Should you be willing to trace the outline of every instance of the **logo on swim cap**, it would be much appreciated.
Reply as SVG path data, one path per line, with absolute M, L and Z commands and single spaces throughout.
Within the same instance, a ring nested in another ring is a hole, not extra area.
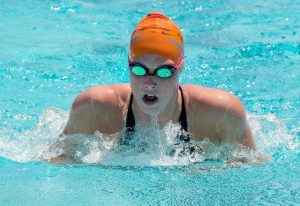
M 170 38 L 168 39 L 169 41 L 170 42 L 174 44 L 183 51 L 183 49 L 182 45 L 181 45 L 175 40 Z
M 166 33 L 163 29 L 162 34 L 167 35 L 172 35 L 168 33 Z

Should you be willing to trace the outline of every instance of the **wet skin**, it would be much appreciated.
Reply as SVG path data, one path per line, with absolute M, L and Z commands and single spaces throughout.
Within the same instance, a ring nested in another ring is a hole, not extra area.
M 148 76 L 138 77 L 130 73 L 130 84 L 121 84 L 97 86 L 89 89 L 80 94 L 74 101 L 70 113 L 69 119 L 63 133 L 66 134 L 78 134 L 76 133 L 92 134 L 97 130 L 108 135 L 120 132 L 125 126 L 129 100 L 132 92 L 134 97 L 132 107 L 136 123 L 145 124 L 151 124 L 151 116 L 156 115 L 161 128 L 170 121 L 177 123 L 181 112 L 181 95 L 178 88 L 178 77 L 181 71 L 177 70 L 171 78 L 164 79 L 154 76 Z M 246 115 L 242 104 L 236 97 L 229 93 L 218 89 L 208 88 L 195 85 L 182 85 L 187 114 L 188 130 L 193 140 L 202 140 L 207 136 L 214 144 L 241 144 L 250 148 L 255 148 L 253 138 L 246 119 Z M 165 64 L 172 64 L 174 63 L 170 60 L 158 55 L 145 55 L 133 60 L 149 68 L 150 74 L 158 67 Z

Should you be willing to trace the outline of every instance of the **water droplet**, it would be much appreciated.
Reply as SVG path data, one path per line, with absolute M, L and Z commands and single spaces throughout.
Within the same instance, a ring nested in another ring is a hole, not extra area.
M 56 7 L 52 6 L 49 8 L 53 11 L 58 11 L 62 8 L 59 7 Z

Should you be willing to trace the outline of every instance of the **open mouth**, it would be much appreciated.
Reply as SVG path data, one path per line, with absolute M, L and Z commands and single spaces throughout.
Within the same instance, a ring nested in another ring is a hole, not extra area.
M 154 95 L 150 94 L 145 94 L 143 97 L 143 102 L 148 105 L 152 105 L 156 103 L 158 101 L 158 97 Z

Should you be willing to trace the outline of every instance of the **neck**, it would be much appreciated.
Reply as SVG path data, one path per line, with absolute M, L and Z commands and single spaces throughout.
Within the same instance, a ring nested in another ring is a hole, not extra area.
M 141 124 L 148 125 L 153 124 L 153 119 L 157 118 L 158 123 L 161 128 L 165 126 L 169 121 L 176 123 L 178 122 L 181 110 L 182 103 L 181 96 L 178 86 L 174 89 L 174 94 L 170 99 L 168 103 L 165 108 L 161 111 L 156 116 L 152 117 L 151 115 L 147 114 L 140 108 L 138 104 L 133 101 L 133 110 L 135 118 L 137 124 Z

